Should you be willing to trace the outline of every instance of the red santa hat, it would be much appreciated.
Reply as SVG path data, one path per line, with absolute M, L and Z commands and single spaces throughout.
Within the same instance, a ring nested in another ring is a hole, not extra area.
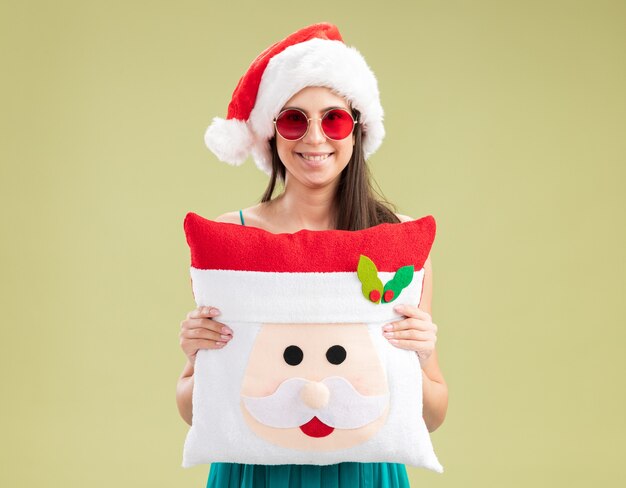
M 360 112 L 359 122 L 363 131 L 363 150 L 366 158 L 376 151 L 384 138 L 383 111 L 380 101 L 377 80 L 361 54 L 354 48 L 345 45 L 337 27 L 328 23 L 318 23 L 299 30 L 264 50 L 252 63 L 235 88 L 229 105 L 226 119 L 215 117 L 205 133 L 205 143 L 221 161 L 234 165 L 241 165 L 251 153 L 257 167 L 267 173 L 271 174 L 271 151 L 268 140 L 275 134 L 273 120 L 287 101 L 303 88 L 310 86 L 322 86 L 330 88 L 348 101 L 352 107 Z

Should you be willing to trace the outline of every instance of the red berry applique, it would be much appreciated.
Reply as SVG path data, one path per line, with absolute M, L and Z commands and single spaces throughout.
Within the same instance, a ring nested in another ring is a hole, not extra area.
M 375 289 L 370 292 L 369 297 L 370 301 L 374 302 L 378 302 L 380 298 L 380 291 L 379 291 Z

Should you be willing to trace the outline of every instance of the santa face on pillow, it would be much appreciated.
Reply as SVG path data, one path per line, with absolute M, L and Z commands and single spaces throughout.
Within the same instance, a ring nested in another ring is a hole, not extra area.
M 241 406 L 245 421 L 256 434 L 274 444 L 295 449 L 310 450 L 334 450 L 348 448 L 367 440 L 378 431 L 385 421 L 389 407 L 389 391 L 385 373 L 366 324 L 263 324 L 252 349 L 241 388 Z
M 419 305 L 426 261 L 434 238 L 435 226 L 433 217 L 397 224 L 383 224 L 359 231 L 301 231 L 291 234 L 273 234 L 257 228 L 210 221 L 190 212 L 185 219 L 185 230 L 192 257 L 190 270 L 194 297 L 198 306 L 216 306 L 221 312 L 217 320 L 233 329 L 233 338 L 222 349 L 198 351 L 195 362 L 192 425 L 185 444 L 184 466 L 215 462 L 258 464 L 306 464 L 325 465 L 343 462 L 398 462 L 440 470 L 422 416 L 422 373 L 416 353 L 393 346 L 383 335 L 383 325 L 403 318 L 393 307 L 398 304 Z

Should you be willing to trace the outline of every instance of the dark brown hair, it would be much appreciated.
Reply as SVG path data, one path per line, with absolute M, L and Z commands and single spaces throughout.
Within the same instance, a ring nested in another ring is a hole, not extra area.
M 355 143 L 351 159 L 340 175 L 340 178 L 334 203 L 335 223 L 335 229 L 342 230 L 359 230 L 367 228 L 383 223 L 399 223 L 400 221 L 394 212 L 396 207 L 385 200 L 381 193 L 374 190 L 372 183 L 374 181 L 364 157 L 362 146 L 362 127 L 360 123 L 355 125 L 354 133 L 355 137 Z M 272 170 L 269 182 L 260 202 L 267 202 L 271 200 L 278 181 L 284 186 L 285 180 L 285 167 L 279 157 L 274 135 L 269 142 L 272 154 Z M 358 120 L 359 112 L 353 109 L 353 117 Z

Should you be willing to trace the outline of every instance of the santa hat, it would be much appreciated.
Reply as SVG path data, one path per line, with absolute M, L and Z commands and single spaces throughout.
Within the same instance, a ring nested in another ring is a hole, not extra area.
M 376 151 L 384 138 L 383 115 L 376 78 L 362 56 L 355 48 L 346 46 L 336 26 L 328 23 L 318 23 L 299 30 L 264 50 L 252 63 L 233 92 L 226 119 L 215 117 L 205 133 L 205 143 L 220 160 L 233 165 L 241 165 L 251 153 L 257 166 L 267 174 L 271 174 L 271 151 L 268 140 L 275 134 L 273 120 L 288 99 L 307 86 L 322 86 L 330 88 L 348 101 L 352 107 L 360 112 L 359 122 L 363 131 L 363 150 L 366 158 Z
M 211 221 L 190 211 L 184 221 L 185 234 L 191 251 L 191 274 L 194 297 L 198 306 L 216 306 L 221 312 L 219 320 L 264 323 L 337 323 L 386 321 L 401 315 L 392 309 L 397 304 L 417 305 L 420 301 L 424 274 L 424 265 L 434 240 L 436 225 L 432 216 L 398 224 L 386 223 L 358 231 L 331 230 L 319 231 L 303 230 L 290 234 L 273 234 L 259 228 Z

